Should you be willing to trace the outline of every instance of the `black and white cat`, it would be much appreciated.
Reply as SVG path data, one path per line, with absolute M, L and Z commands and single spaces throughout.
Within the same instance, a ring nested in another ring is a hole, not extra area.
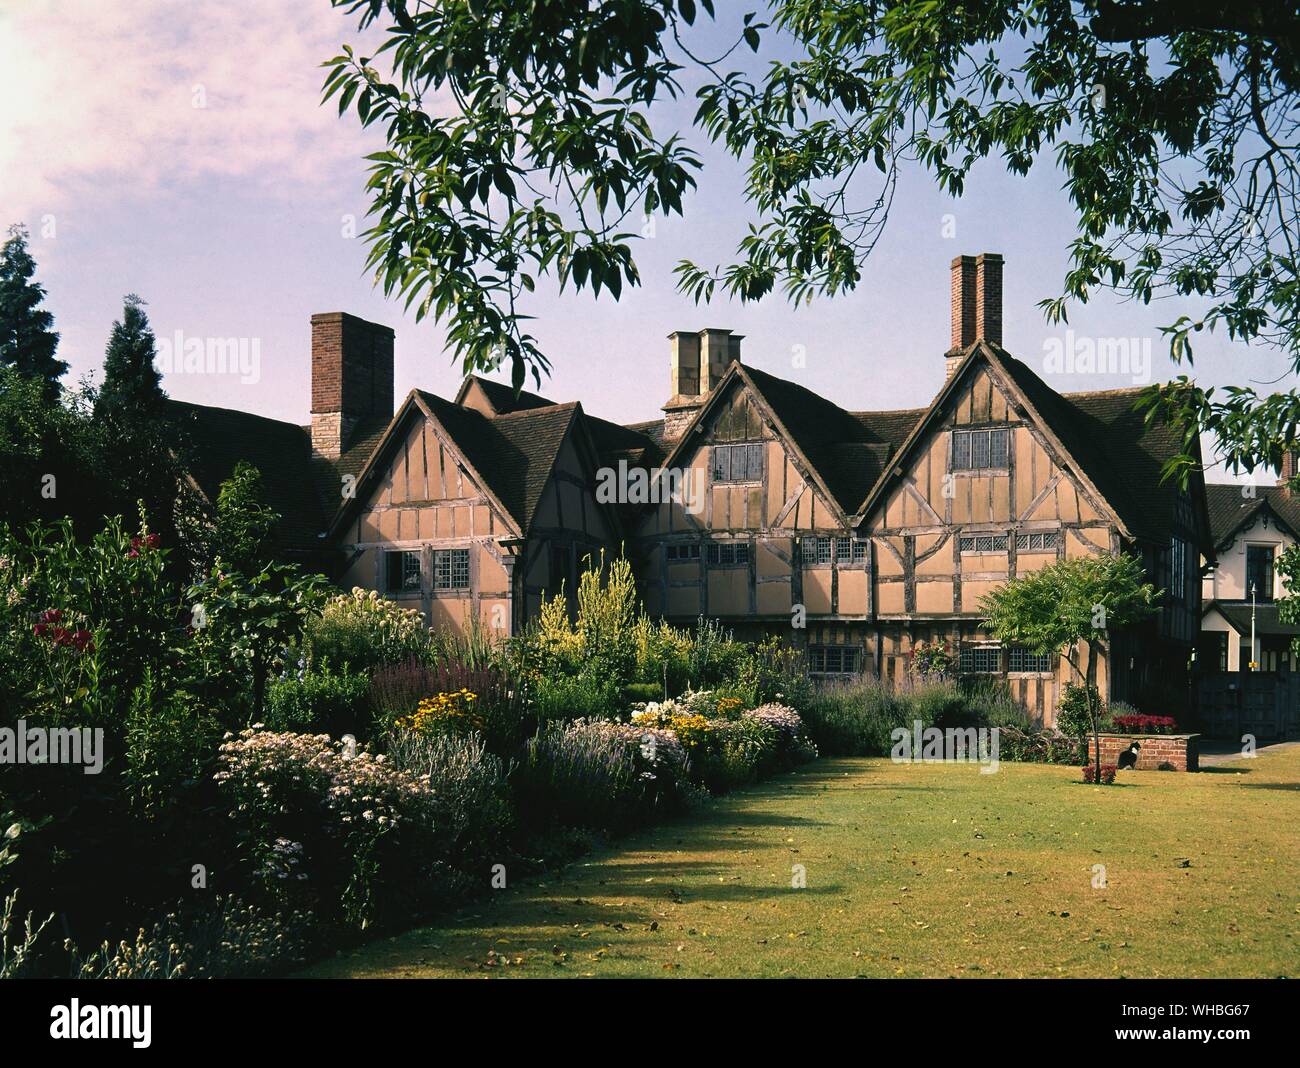
M 1140 743 L 1135 740 L 1128 749 L 1118 755 L 1117 770 L 1128 769 L 1135 770 L 1140 748 Z

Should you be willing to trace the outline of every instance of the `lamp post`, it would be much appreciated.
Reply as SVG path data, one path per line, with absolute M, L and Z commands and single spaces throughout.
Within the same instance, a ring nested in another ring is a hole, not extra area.
M 1256 627 L 1256 601 L 1257 581 L 1252 581 L 1250 585 L 1252 613 L 1251 618 L 1251 658 L 1249 664 L 1249 668 L 1252 672 L 1257 670 Z

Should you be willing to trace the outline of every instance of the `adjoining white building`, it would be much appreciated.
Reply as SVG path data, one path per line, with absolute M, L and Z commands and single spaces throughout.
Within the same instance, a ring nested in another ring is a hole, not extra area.
M 1197 658 L 1200 672 L 1254 671 L 1275 674 L 1296 670 L 1290 646 L 1298 630 L 1280 622 L 1276 601 L 1283 591 L 1275 567 L 1280 554 L 1300 538 L 1300 495 L 1286 486 L 1286 471 L 1276 486 L 1206 484 L 1208 510 L 1218 560 L 1203 578 L 1202 619 Z M 1253 614 L 1255 645 L 1251 648 Z

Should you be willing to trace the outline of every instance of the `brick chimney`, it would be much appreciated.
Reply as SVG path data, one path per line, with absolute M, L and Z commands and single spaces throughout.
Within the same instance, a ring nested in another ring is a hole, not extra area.
M 359 423 L 377 418 L 387 420 L 394 414 L 394 330 L 342 312 L 312 314 L 312 386 L 311 429 L 313 454 L 336 460 L 348 447 Z
M 742 336 L 725 329 L 710 328 L 699 332 L 677 331 L 669 335 L 671 346 L 670 386 L 672 396 L 663 407 L 665 415 L 665 440 L 676 441 L 709 394 L 720 382 L 731 363 L 739 360 Z
M 1002 291 L 1003 259 L 1000 254 L 985 253 L 978 256 L 959 256 L 953 259 L 951 267 L 951 330 L 952 346 L 945 355 L 947 377 L 951 378 L 970 345 L 981 339 L 1002 346 Z
M 1289 497 L 1293 496 L 1295 491 L 1292 486 L 1292 481 L 1300 472 L 1300 463 L 1298 463 L 1298 451 L 1295 447 L 1283 451 L 1277 484 L 1285 496 Z

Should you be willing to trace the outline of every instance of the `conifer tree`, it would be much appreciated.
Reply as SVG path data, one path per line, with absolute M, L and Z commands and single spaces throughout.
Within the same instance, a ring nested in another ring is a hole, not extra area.
M 114 323 L 106 351 L 103 385 L 100 390 L 96 406 L 97 414 L 111 413 L 126 418 L 156 415 L 165 396 L 161 387 L 161 376 L 155 365 L 155 338 L 144 310 L 144 301 L 133 293 L 125 296 L 122 320 Z
M 28 230 L 17 223 L 9 228 L 9 237 L 0 248 L 0 366 L 12 367 L 26 377 L 43 381 L 46 400 L 58 396 L 58 380 L 67 370 L 67 363 L 54 358 L 60 335 L 52 330 L 53 316 L 42 305 L 46 294 L 44 288 L 33 280 L 36 264 L 28 248 Z

